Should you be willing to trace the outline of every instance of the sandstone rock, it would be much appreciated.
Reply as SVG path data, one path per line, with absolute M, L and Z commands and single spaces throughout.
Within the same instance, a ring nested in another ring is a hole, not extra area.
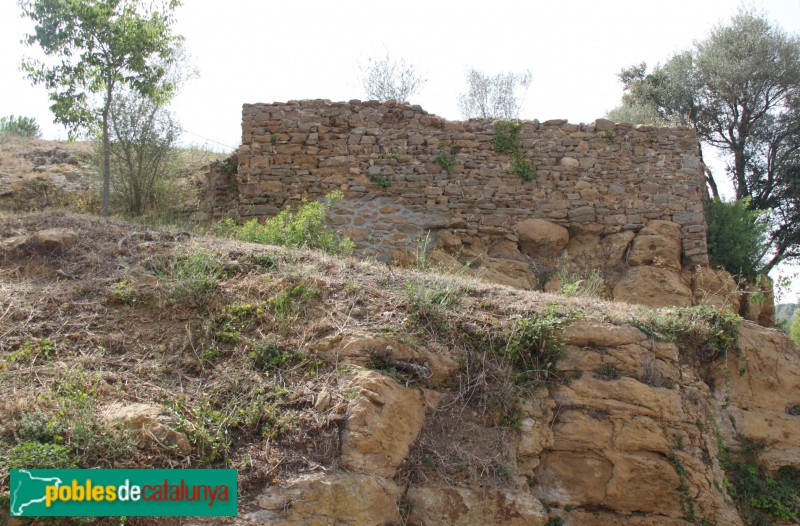
M 570 260 L 581 263 L 585 266 L 592 268 L 597 268 L 605 266 L 606 261 L 598 261 L 598 257 L 602 253 L 602 249 L 600 245 L 600 238 L 599 234 L 585 233 L 572 236 L 567 245 L 566 249 Z
M 59 253 L 68 250 L 74 246 L 78 240 L 78 236 L 73 230 L 64 228 L 55 228 L 38 231 L 34 235 L 32 241 L 36 250 L 43 253 Z
M 517 492 L 509 490 L 477 490 L 448 486 L 424 485 L 426 486 L 413 486 L 408 490 L 407 499 L 410 509 L 407 524 L 417 526 L 448 526 L 456 524 L 464 526 L 482 526 L 492 524 L 515 526 L 544 526 L 548 519 L 547 515 L 541 503 L 528 492 Z
M 478 270 L 478 276 L 483 280 L 520 289 L 529 290 L 535 288 L 536 281 L 530 272 L 530 267 L 527 263 L 519 261 L 502 259 L 490 259 Z
M 639 266 L 628 269 L 623 277 L 613 289 L 613 297 L 615 301 L 621 301 L 654 307 L 675 306 L 692 306 L 692 291 L 675 270 L 648 266 Z
M 648 338 L 639 330 L 629 325 L 619 326 L 604 322 L 590 319 L 582 319 L 574 322 L 565 328 L 563 337 L 566 343 L 577 346 L 611 347 L 637 343 Z
M 488 255 L 493 258 L 502 259 L 507 259 L 527 262 L 526 257 L 519 251 L 518 243 L 504 239 L 495 243 L 490 247 Z
M 612 265 L 622 261 L 635 235 L 632 231 L 626 231 L 605 236 L 600 243 L 607 262 Z
M 680 225 L 671 221 L 659 220 L 650 220 L 645 227 L 644 227 L 639 231 L 638 235 L 655 235 L 665 237 L 680 245 L 681 237 L 681 229 Z
M 647 451 L 631 453 L 611 453 L 607 456 L 613 464 L 612 476 L 606 487 L 604 506 L 622 513 L 647 512 L 668 515 L 678 518 L 682 516 L 679 491 L 680 479 L 674 468 L 664 455 Z
M 184 454 L 188 454 L 191 450 L 191 446 L 185 434 L 170 428 L 170 418 L 160 407 L 148 404 L 138 403 L 127 404 L 113 403 L 104 410 L 104 417 L 110 426 L 120 429 L 128 433 L 136 440 L 139 447 L 145 449 L 153 449 L 174 447 Z
M 293 480 L 286 486 L 270 486 L 256 500 L 261 510 L 247 515 L 248 519 L 264 524 L 279 526 L 326 526 L 332 524 L 340 524 L 344 526 L 381 526 L 400 522 L 397 503 L 402 491 L 393 481 L 376 476 L 354 473 L 334 473 L 301 476 Z
M 615 129 L 616 125 L 613 121 L 603 118 L 594 120 L 594 126 L 596 131 L 610 131 Z
M 532 257 L 543 256 L 556 256 L 566 247 L 569 240 L 569 234 L 567 229 L 559 225 L 540 219 L 529 219 L 520 222 L 513 226 L 518 236 L 521 251 L 525 254 Z
M 670 268 L 680 270 L 681 266 L 681 247 L 680 243 L 666 237 L 658 235 L 644 235 L 640 233 L 634 240 L 628 258 L 628 262 L 629 266 L 648 265 Z
M 534 495 L 540 499 L 563 506 L 596 506 L 604 503 L 606 492 L 606 487 L 613 474 L 613 464 L 605 458 L 594 452 L 554 451 L 543 454 L 541 463 L 537 471 L 538 484 L 534 489 Z
M 448 230 L 441 230 L 438 234 L 438 239 L 437 246 L 446 252 L 451 254 L 455 254 L 459 253 L 462 247 L 462 239 Z
M 729 272 L 722 270 L 718 270 L 703 266 L 698 266 L 693 270 L 692 279 L 693 300 L 695 305 L 709 305 L 725 307 L 732 312 L 738 314 L 740 306 L 740 294 L 735 280 Z
M 424 422 L 426 407 L 426 402 L 422 392 L 418 389 L 411 389 L 403 387 L 393 380 L 374 371 L 359 371 L 350 383 L 350 389 L 360 390 L 348 409 L 348 417 L 342 435 L 342 451 L 340 459 L 342 466 L 354 471 L 392 477 L 400 463 L 404 460 L 412 443 L 416 438 Z

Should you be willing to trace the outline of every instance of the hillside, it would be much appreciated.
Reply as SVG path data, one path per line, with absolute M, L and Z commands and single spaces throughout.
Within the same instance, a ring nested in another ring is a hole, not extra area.
M 766 511 L 796 518 L 800 456 L 800 354 L 782 333 L 740 320 L 713 307 L 661 310 L 518 290 L 424 269 L 401 269 L 374 262 L 245 243 L 60 212 L 0 215 L 0 495 L 8 491 L 7 470 L 17 467 L 232 467 L 239 470 L 240 514 L 231 524 L 473 524 L 594 525 L 759 524 Z M 127 524 L 225 523 L 219 520 L 129 518 Z

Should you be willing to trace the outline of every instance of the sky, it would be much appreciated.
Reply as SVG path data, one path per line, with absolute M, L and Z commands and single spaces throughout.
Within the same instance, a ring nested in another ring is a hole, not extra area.
M 674 0 L 659 2 L 640 0 L 480 0 L 407 0 L 401 3 L 378 0 L 294 0 L 288 3 L 265 0 L 185 0 L 176 12 L 175 32 L 185 37 L 185 45 L 199 71 L 199 77 L 186 85 L 171 106 L 185 131 L 183 141 L 188 144 L 201 144 L 220 151 L 233 151 L 241 142 L 241 104 L 319 98 L 340 101 L 365 98 L 359 78 L 368 57 L 388 54 L 413 65 L 427 81 L 410 102 L 447 119 L 459 119 L 457 96 L 465 90 L 466 70 L 473 67 L 487 74 L 531 70 L 533 80 L 523 102 L 522 118 L 543 120 L 561 118 L 577 123 L 589 123 L 619 104 L 622 90 L 616 74 L 623 68 L 643 61 L 653 65 L 705 38 L 711 29 L 728 21 L 742 5 L 763 11 L 769 19 L 789 33 L 800 33 L 800 0 L 754 0 L 744 4 L 739 0 Z M 22 18 L 15 0 L 0 0 L 0 115 L 34 116 L 48 139 L 66 139 L 66 130 L 52 122 L 46 90 L 31 86 L 19 69 L 21 58 L 36 53 L 19 42 L 32 25 Z M 794 294 L 800 292 L 800 277 L 792 293 L 782 301 L 795 301 Z M 725 179 L 721 165 L 716 165 L 717 180 Z

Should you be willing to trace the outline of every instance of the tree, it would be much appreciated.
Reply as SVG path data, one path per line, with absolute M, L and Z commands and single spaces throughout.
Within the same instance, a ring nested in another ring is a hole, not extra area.
M 521 100 L 532 79 L 531 72 L 515 73 L 510 72 L 489 76 L 471 67 L 467 74 L 467 92 L 460 95 L 458 103 L 462 116 L 466 119 L 476 118 L 485 119 L 514 119 L 519 117 L 522 104 Z
M 662 123 L 688 125 L 695 128 L 703 145 L 718 148 L 727 158 L 727 172 L 734 185 L 738 201 L 749 197 L 748 205 L 751 210 L 769 210 L 774 226 L 770 234 L 771 256 L 761 270 L 767 272 L 784 259 L 800 258 L 800 97 L 800 39 L 772 26 L 765 17 L 749 11 L 740 11 L 729 24 L 716 27 L 705 40 L 695 43 L 693 48 L 673 56 L 666 64 L 657 66 L 649 74 L 644 63 L 621 71 L 620 77 L 625 89 L 622 107 L 631 115 L 648 118 Z M 713 195 L 719 197 L 713 175 L 707 170 L 706 178 Z
M 110 111 L 110 168 L 115 192 L 122 200 L 127 212 L 133 215 L 140 215 L 155 204 L 158 196 L 158 189 L 176 164 L 176 153 L 175 146 L 180 136 L 181 128 L 171 113 L 163 106 L 156 103 L 132 90 L 125 90 L 118 95 Z
M 789 333 L 790 337 L 795 343 L 800 348 L 800 310 L 797 310 L 794 315 L 794 317 L 790 329 Z
M 393 99 L 399 102 L 407 102 L 409 98 L 419 90 L 426 80 L 417 73 L 413 65 L 407 65 L 403 59 L 395 60 L 388 53 L 383 57 L 369 57 L 367 66 L 362 68 L 362 84 L 367 98 L 382 101 Z
M 103 194 L 102 215 L 107 218 L 109 209 L 110 167 L 110 142 L 109 125 L 111 109 L 118 89 L 126 86 L 156 102 L 169 100 L 174 87 L 164 80 L 164 63 L 169 61 L 175 46 L 182 38 L 172 34 L 173 12 L 180 4 L 180 0 L 163 0 L 146 3 L 142 0 L 19 0 L 23 15 L 35 22 L 34 31 L 24 41 L 30 46 L 38 45 L 49 59 L 48 63 L 33 59 L 24 60 L 22 65 L 33 84 L 44 84 L 49 91 L 55 120 L 68 127 L 72 136 L 91 131 L 100 121 L 103 141 Z M 103 102 L 96 102 L 99 94 Z
M 41 131 L 36 119 L 22 116 L 17 117 L 11 115 L 9 116 L 0 117 L 0 137 L 11 135 L 26 138 L 41 138 Z

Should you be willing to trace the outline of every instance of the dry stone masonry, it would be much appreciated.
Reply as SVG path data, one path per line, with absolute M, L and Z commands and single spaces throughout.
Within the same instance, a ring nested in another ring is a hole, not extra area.
M 484 279 L 525 289 L 559 290 L 560 282 L 547 279 L 567 261 L 571 270 L 602 269 L 604 277 L 603 297 L 655 306 L 709 303 L 728 304 L 733 311 L 741 307 L 731 275 L 707 269 L 704 175 L 695 132 L 691 129 L 632 126 L 599 119 L 591 124 L 572 124 L 563 120 L 519 121 L 514 153 L 495 151 L 498 129 L 509 130 L 509 124 L 482 120 L 450 123 L 415 106 L 385 102 L 306 100 L 284 103 L 243 105 L 243 144 L 228 166 L 217 166 L 209 179 L 205 216 L 214 219 L 228 216 L 243 220 L 273 216 L 283 209 L 340 189 L 346 197 L 332 207 L 328 222 L 354 241 L 358 250 L 386 261 L 404 260 L 425 242 L 439 249 L 444 260 L 470 261 Z M 537 175 L 530 182 L 513 171 L 521 158 Z

